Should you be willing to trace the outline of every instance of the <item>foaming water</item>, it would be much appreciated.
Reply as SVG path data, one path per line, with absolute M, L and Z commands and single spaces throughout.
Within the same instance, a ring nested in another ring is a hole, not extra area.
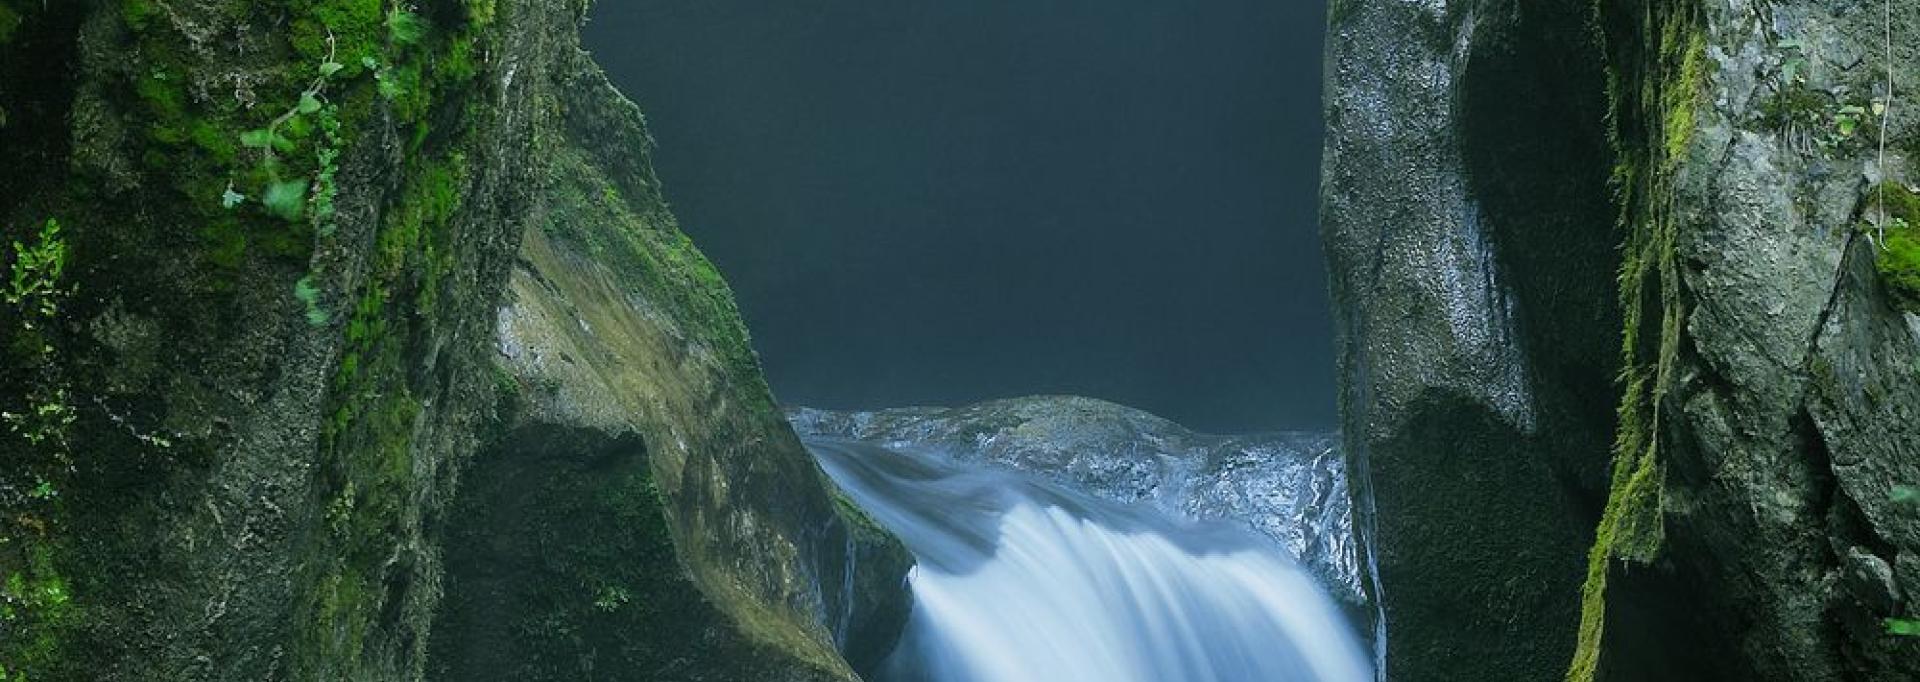
M 1300 681 L 1357 682 L 1373 679 L 1364 653 L 1334 605 L 1309 576 L 1269 544 L 1250 533 L 1222 526 L 1194 525 L 1084 496 L 1008 472 L 956 466 L 932 455 L 822 439 L 808 443 L 824 468 L 868 514 L 897 534 L 920 561 L 909 578 L 916 604 L 902 642 L 878 676 L 886 680 L 946 682 L 1065 682 Z

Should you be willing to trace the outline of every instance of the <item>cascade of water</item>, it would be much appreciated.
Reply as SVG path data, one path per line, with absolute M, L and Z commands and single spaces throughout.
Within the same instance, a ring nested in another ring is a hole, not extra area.
M 916 602 L 908 628 L 881 675 L 885 679 L 942 682 L 1247 682 L 1300 681 L 1358 682 L 1373 679 L 1367 660 L 1345 620 L 1313 580 L 1261 537 L 1222 525 L 1196 525 L 1081 495 L 1008 472 L 955 465 L 930 454 L 841 441 L 817 440 L 807 443 L 828 473 L 871 516 L 897 534 L 920 561 L 910 578 Z

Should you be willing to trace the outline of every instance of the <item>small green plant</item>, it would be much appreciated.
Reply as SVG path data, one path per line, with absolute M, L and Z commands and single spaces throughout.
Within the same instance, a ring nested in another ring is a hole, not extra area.
M 1920 619 L 1904 618 L 1885 618 L 1882 623 L 1889 634 L 1900 636 L 1920 636 Z M 1894 502 L 1911 507 L 1920 507 L 1920 488 L 1904 485 L 1894 486 L 1889 496 Z
M 45 221 L 31 245 L 17 240 L 12 245 L 14 256 L 4 291 L 0 295 L 9 309 L 4 317 L 12 319 L 17 327 L 6 341 L 7 360 L 18 368 L 32 370 L 26 382 L 25 403 L 14 410 L 0 409 L 0 422 L 6 425 L 9 433 L 19 437 L 34 448 L 50 450 L 57 464 L 64 466 L 67 429 L 77 418 L 65 385 L 48 374 L 56 350 L 45 328 L 58 316 L 60 305 L 73 290 L 62 282 L 68 260 L 68 253 L 58 220 Z
M 1887 105 L 1885 98 L 1862 100 L 1812 87 L 1808 77 L 1817 60 L 1801 40 L 1780 40 L 1775 46 L 1783 53 L 1778 81 L 1773 84 L 1773 94 L 1761 102 L 1762 120 L 1782 135 L 1790 146 L 1806 153 L 1817 151 L 1830 155 L 1859 152 L 1867 142 L 1867 133 L 1882 129 Z
M 59 281 L 64 273 L 67 261 L 67 252 L 58 221 L 50 219 L 44 223 L 34 244 L 29 246 L 17 240 L 13 242 L 15 258 L 4 299 L 11 306 L 27 308 L 22 311 L 23 324 L 31 330 L 37 318 L 52 318 L 57 312 L 58 302 L 68 293 L 61 290 Z
M 291 222 L 300 220 L 304 214 L 310 183 L 307 178 L 283 178 L 278 153 L 292 153 L 295 149 L 294 142 L 282 133 L 282 128 L 301 117 L 319 113 L 325 106 L 322 99 L 329 80 L 345 67 L 334 60 L 336 42 L 330 35 L 327 42 L 329 52 L 327 58 L 317 66 L 316 75 L 294 105 L 261 128 L 246 131 L 240 134 L 241 146 L 260 151 L 263 167 L 270 178 L 260 196 L 260 202 L 269 213 Z M 245 199 L 229 186 L 222 198 L 222 205 L 232 209 Z
M 311 275 L 299 279 L 295 284 L 293 292 L 296 299 L 305 305 L 305 317 L 311 326 L 318 327 L 328 324 L 332 318 L 319 304 L 319 290 L 313 285 Z
M 1836 134 L 1841 138 L 1852 138 L 1867 114 L 1867 108 L 1857 105 L 1842 105 L 1832 117 L 1832 123 Z
M 1869 198 L 1873 202 L 1867 214 L 1878 223 L 1862 225 L 1862 230 L 1876 245 L 1875 266 L 1897 304 L 1909 310 L 1920 311 L 1920 193 L 1899 183 L 1890 181 L 1882 183 L 1873 190 Z
M 631 592 L 622 586 L 612 585 L 601 589 L 598 596 L 594 602 L 594 607 L 603 612 L 613 612 L 631 601 L 632 597 Z
M 6 268 L 0 287 L 0 384 L 18 389 L 0 393 L 0 459 L 7 465 L 0 468 L 0 576 L 0 634 L 1 682 L 24 682 L 31 671 L 43 670 L 59 656 L 60 631 L 70 616 L 68 583 L 56 569 L 49 529 L 58 526 L 60 485 L 73 466 L 68 437 L 77 416 L 67 384 L 58 368 L 56 330 L 62 304 L 75 289 L 64 280 L 70 255 L 58 221 L 48 220 L 27 240 L 14 240 L 10 258 L 0 257 Z
M 390 37 L 395 44 L 411 46 L 418 43 L 426 34 L 429 28 L 427 22 L 416 14 L 400 6 L 396 6 L 387 13 L 386 24 Z
M 339 170 L 338 162 L 344 143 L 341 134 L 341 124 L 338 117 L 338 106 L 328 103 L 318 110 L 317 114 L 322 140 L 316 151 L 317 172 L 314 183 L 313 208 L 313 219 L 316 231 L 321 237 L 330 237 L 335 231 L 335 199 L 337 195 L 336 177 Z

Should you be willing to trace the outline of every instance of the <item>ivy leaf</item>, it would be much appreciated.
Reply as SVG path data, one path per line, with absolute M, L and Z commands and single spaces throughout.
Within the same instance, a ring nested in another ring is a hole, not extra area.
M 296 111 L 301 114 L 311 114 L 318 111 L 321 107 L 321 103 L 312 91 L 302 92 Z
M 337 73 L 344 68 L 343 64 L 336 62 L 329 61 L 319 65 L 318 70 L 320 76 L 325 77 L 330 77 Z
M 1795 57 L 1785 61 L 1783 65 L 1783 71 L 1784 81 L 1789 84 L 1798 82 L 1800 72 L 1805 66 L 1807 62 L 1804 58 L 1799 57 Z
M 1883 621 L 1888 633 L 1903 636 L 1920 636 L 1920 620 L 1897 618 L 1888 618 Z
M 273 145 L 273 141 L 276 136 L 271 130 L 262 128 L 243 132 L 240 137 L 243 146 L 250 148 L 263 149 Z
M 246 196 L 237 192 L 230 186 L 224 192 L 221 199 L 222 206 L 227 209 L 231 209 L 246 201 Z
M 1902 503 L 1911 504 L 1916 502 L 1920 502 L 1920 489 L 1913 486 L 1903 485 L 1895 485 L 1890 494 L 1890 499 L 1897 503 Z
M 307 180 L 296 180 L 270 183 L 260 201 L 273 214 L 289 221 L 296 221 L 300 219 L 304 209 L 308 186 Z

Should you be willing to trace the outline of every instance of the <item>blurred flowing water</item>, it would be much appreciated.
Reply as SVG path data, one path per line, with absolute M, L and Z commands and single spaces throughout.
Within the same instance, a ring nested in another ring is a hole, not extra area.
M 1289 681 L 1362 682 L 1373 678 L 1367 656 L 1338 609 L 1312 577 L 1269 540 L 1233 523 L 1196 524 L 1141 505 L 1124 505 L 1085 495 L 1011 471 L 955 462 L 928 451 L 811 437 L 807 443 L 826 471 L 864 511 L 900 537 L 920 562 L 909 577 L 916 604 L 902 642 L 877 676 L 890 681 L 971 682 L 1120 682 Z

